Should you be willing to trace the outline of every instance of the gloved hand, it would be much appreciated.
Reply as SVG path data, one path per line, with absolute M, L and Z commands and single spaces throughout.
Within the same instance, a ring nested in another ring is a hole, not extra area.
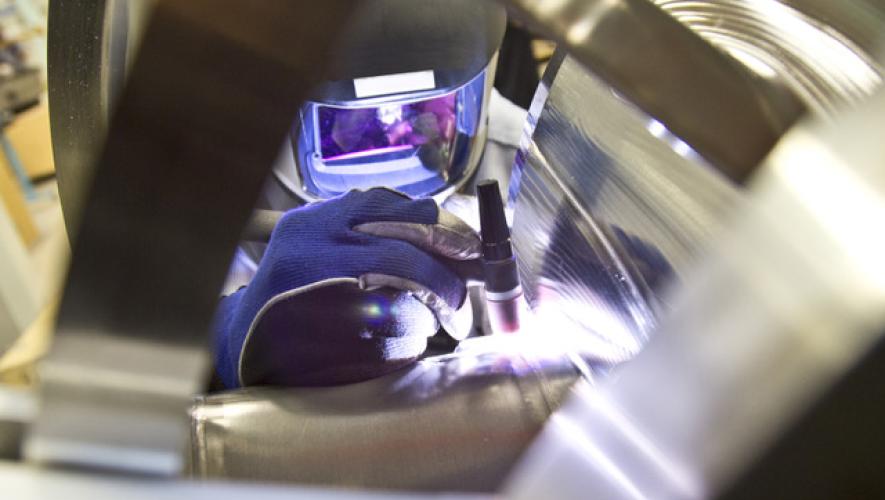
M 227 387 L 257 384 L 303 385 L 325 385 L 369 379 L 413 362 L 425 350 L 427 338 L 435 334 L 440 324 L 453 336 L 463 338 L 470 329 L 470 307 L 463 307 L 466 298 L 465 269 L 476 269 L 482 245 L 477 234 L 457 217 L 439 208 L 432 199 L 412 200 L 401 193 L 381 188 L 364 191 L 353 191 L 334 199 L 301 207 L 285 214 L 275 228 L 252 283 L 222 300 L 215 318 L 216 363 L 219 376 Z

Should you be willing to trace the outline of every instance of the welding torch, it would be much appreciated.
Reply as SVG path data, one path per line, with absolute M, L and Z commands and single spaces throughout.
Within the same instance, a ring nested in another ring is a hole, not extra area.
M 481 229 L 483 274 L 485 281 L 485 292 L 487 307 L 492 333 L 514 333 L 520 330 L 520 311 L 523 293 L 512 248 L 510 235 L 498 182 L 494 180 L 484 180 L 477 185 Z

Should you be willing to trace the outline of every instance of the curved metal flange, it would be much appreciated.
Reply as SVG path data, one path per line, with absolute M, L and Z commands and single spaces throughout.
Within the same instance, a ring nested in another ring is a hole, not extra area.
M 510 13 L 567 46 L 569 53 L 638 107 L 664 124 L 728 177 L 739 182 L 747 178 L 785 132 L 805 111 L 797 99 L 746 70 L 648 0 L 505 0 Z
M 351 10 L 351 1 L 339 0 L 318 4 L 269 1 L 168 0 L 157 3 L 108 132 L 74 244 L 71 267 L 59 315 L 57 340 L 42 368 L 44 407 L 24 446 L 30 460 L 126 469 L 159 474 L 175 473 L 182 467 L 180 453 L 186 429 L 185 406 L 203 381 L 209 323 L 227 267 L 249 213 L 302 100 L 322 73 L 330 46 Z

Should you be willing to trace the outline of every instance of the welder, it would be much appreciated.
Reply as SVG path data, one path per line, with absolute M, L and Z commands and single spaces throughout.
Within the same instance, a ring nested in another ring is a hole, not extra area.
M 471 0 L 373 0 L 361 2 L 332 57 L 334 62 L 328 76 L 299 111 L 291 133 L 258 206 L 285 213 L 274 228 L 267 245 L 244 244 L 236 258 L 214 323 L 217 373 L 226 388 L 258 384 L 295 385 L 329 385 L 366 380 L 410 364 L 425 352 L 428 339 L 441 329 L 455 341 L 469 335 L 473 322 L 466 281 L 476 273 L 482 245 L 474 227 L 439 205 L 473 220 L 479 216 L 471 196 L 478 179 L 495 178 L 506 188 L 525 113 L 492 90 L 497 55 L 506 24 L 506 14 L 496 3 Z

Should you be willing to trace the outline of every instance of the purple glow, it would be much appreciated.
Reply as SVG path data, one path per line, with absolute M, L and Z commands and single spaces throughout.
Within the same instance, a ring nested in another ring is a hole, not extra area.
M 352 159 L 370 156 L 377 154 L 381 154 L 392 153 L 411 149 L 412 145 L 400 145 L 398 146 L 392 146 L 353 152 L 327 158 L 324 158 L 325 161 L 330 162 L 338 160 Z
M 415 147 L 429 147 L 446 154 L 450 149 L 455 137 L 456 119 L 455 92 L 427 100 L 400 104 L 386 104 L 378 107 L 356 108 L 342 108 L 321 105 L 317 109 L 322 157 L 325 161 L 366 156 L 378 153 L 393 152 Z

